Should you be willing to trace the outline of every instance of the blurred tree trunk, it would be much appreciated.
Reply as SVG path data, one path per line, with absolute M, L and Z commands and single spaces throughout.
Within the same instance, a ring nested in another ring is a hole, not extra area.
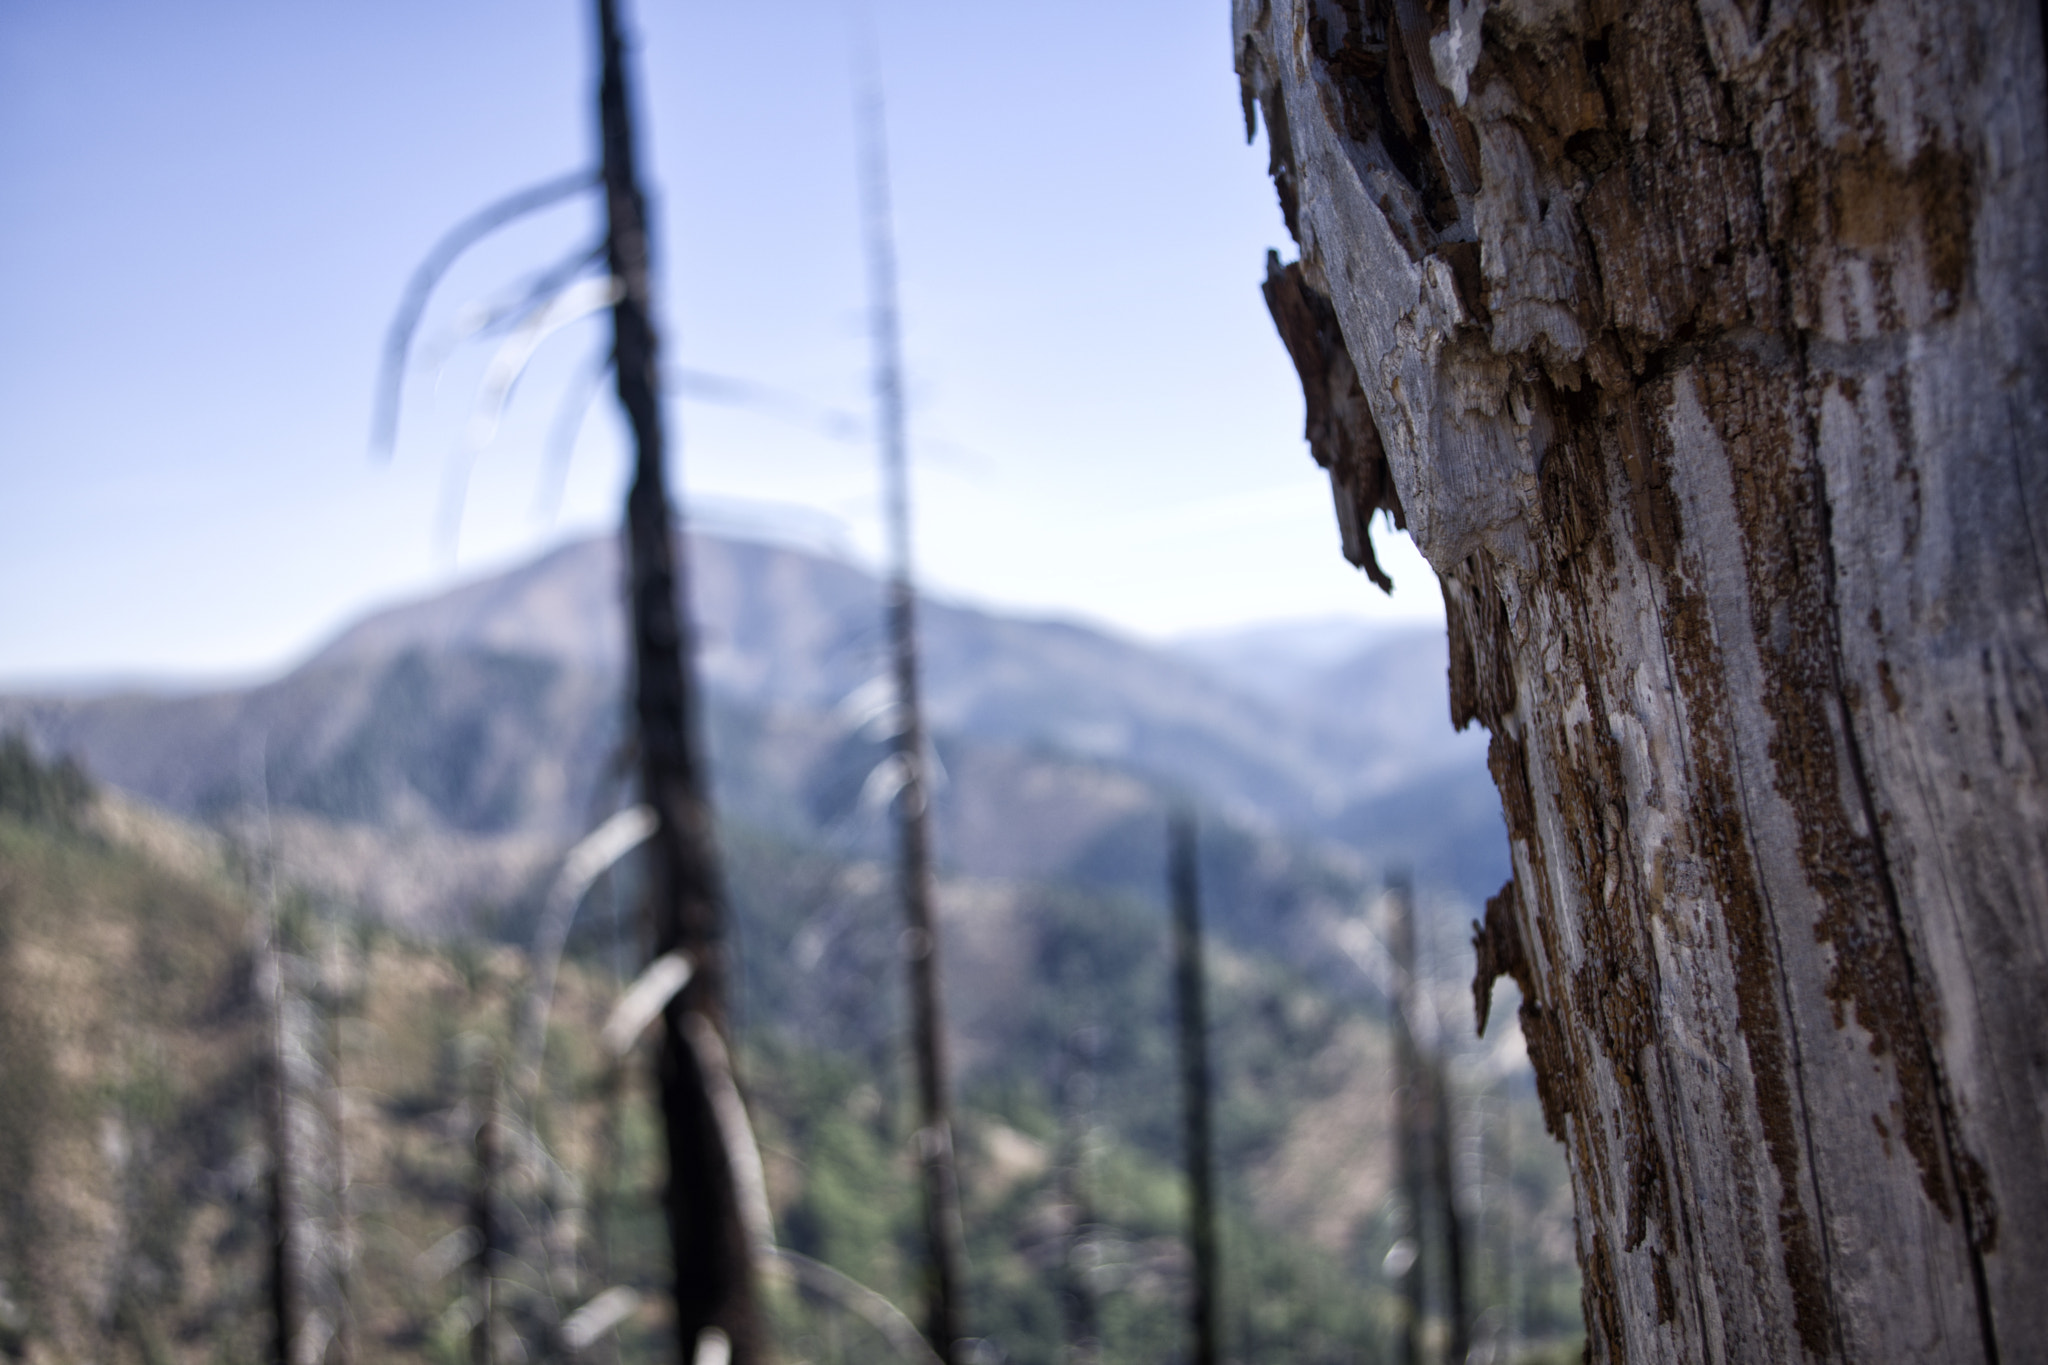
M 495 1365 L 497 1358 L 495 1338 L 497 1249 L 500 1238 L 496 1215 L 500 1167 L 498 1122 L 499 1080 L 495 1059 L 486 1058 L 480 1068 L 475 1100 L 477 1122 L 473 1138 L 474 1170 L 471 1205 L 471 1227 L 475 1248 L 471 1269 L 475 1316 L 470 1339 L 472 1365 Z
M 751 1258 L 730 1163 L 699 1061 L 687 1037 L 686 1016 L 697 1013 L 722 1035 L 725 1028 L 724 910 L 705 766 L 700 751 L 682 556 L 667 490 L 658 339 L 652 316 L 649 227 L 637 169 L 631 94 L 615 0 L 597 0 L 602 66 L 600 101 L 608 261 L 621 293 L 614 308 L 616 389 L 635 441 L 635 477 L 628 496 L 627 531 L 637 734 L 644 799 L 660 820 L 649 842 L 647 903 L 651 961 L 680 950 L 694 967 L 689 984 L 665 1008 L 657 1070 L 667 1147 L 666 1212 L 670 1229 L 681 1358 L 692 1361 L 710 1331 L 727 1337 L 732 1365 L 754 1365 L 762 1351 L 755 1313 Z
M 1442 1263 L 1444 1310 L 1447 1328 L 1446 1360 L 1456 1365 L 1464 1362 L 1470 1349 L 1471 1328 L 1468 1304 L 1464 1216 L 1458 1198 L 1455 1160 L 1456 1134 L 1445 1051 L 1440 1047 L 1430 1055 L 1427 1072 L 1431 1151 L 1430 1167 L 1443 1249 Z
M 1209 1046 L 1206 1020 L 1204 942 L 1200 910 L 1197 831 L 1192 813 L 1176 812 L 1169 829 L 1170 857 L 1169 878 L 1175 930 L 1176 992 L 1184 1147 L 1189 1198 L 1189 1235 L 1193 1281 L 1190 1305 L 1193 1365 L 1220 1365 L 1221 1351 L 1218 1250 L 1215 1205 Z
M 925 1331 L 932 1348 L 950 1365 L 962 1360 L 962 1301 L 965 1291 L 965 1244 L 951 1113 L 950 1074 L 943 1015 L 930 800 L 934 788 L 925 763 L 929 746 L 921 705 L 916 592 L 914 588 L 907 432 L 890 185 L 879 71 L 870 67 L 860 97 L 863 226 L 868 259 L 873 377 L 890 557 L 886 616 L 896 700 L 894 756 L 902 782 L 897 799 L 901 888 L 906 916 L 905 953 L 911 1016 L 911 1039 L 919 1102 L 918 1147 L 926 1222 Z
M 1396 1174 L 1405 1215 L 1403 1239 L 1407 1244 L 1407 1259 L 1394 1276 L 1403 1309 L 1398 1356 L 1399 1365 L 1420 1365 L 1425 1305 L 1424 1275 L 1428 1257 L 1427 1115 L 1423 1069 L 1416 1033 L 1419 999 L 1411 885 L 1405 872 L 1389 877 L 1387 902 L 1390 913 L 1389 946 L 1394 966 L 1395 1140 Z
M 326 1071 L 321 1084 L 322 1119 L 326 1128 L 331 1229 L 327 1247 L 335 1318 L 323 1365 L 354 1365 L 356 1354 L 354 1306 L 353 1302 L 356 1241 L 346 1093 L 343 1071 L 343 1014 L 359 1012 L 364 963 L 359 959 L 352 964 L 340 927 L 330 924 L 320 972 L 319 996 L 323 1013 Z
M 1059 1281 L 1063 1335 L 1062 1365 L 1097 1365 L 1101 1358 L 1100 1313 L 1093 1278 L 1093 1250 L 1097 1234 L 1088 1165 L 1093 1143 L 1096 1029 L 1091 1023 L 1067 1029 L 1062 1042 L 1059 1070 L 1060 1135 L 1057 1174 L 1057 1198 L 1069 1216 L 1061 1242 Z
M 298 1168 L 293 1131 L 294 1098 L 286 1020 L 286 979 L 274 893 L 265 899 L 264 939 L 257 953 L 258 991 L 264 1002 L 267 1052 L 264 1119 L 270 1160 L 267 1173 L 269 1226 L 267 1230 L 269 1307 L 273 1334 L 270 1353 L 275 1365 L 297 1365 L 301 1305 L 298 1267 L 303 1248 L 297 1193 Z
M 1347 525 L 1397 505 L 1442 581 L 1451 633 L 1453 720 L 1489 729 L 1516 876 L 1489 906 L 1479 941 L 1481 1008 L 1496 973 L 1516 978 L 1548 1123 L 1570 1153 L 1592 1359 L 1774 1360 L 2035 1359 L 2048 1339 L 2048 1061 L 2037 1006 L 2048 994 L 2048 575 L 2048 162 L 2048 107 L 2039 6 L 1898 0 L 1796 5 L 1734 0 L 1628 5 L 1611 0 L 1236 0 L 1236 49 L 1248 107 L 1264 111 L 1280 198 L 1303 259 L 1270 272 L 1268 290 L 1318 420 L 1363 423 L 1344 443 L 1386 463 L 1338 483 Z

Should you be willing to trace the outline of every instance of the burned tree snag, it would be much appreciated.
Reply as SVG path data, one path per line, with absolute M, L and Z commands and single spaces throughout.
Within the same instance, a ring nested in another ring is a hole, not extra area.
M 685 1361 L 694 1358 L 700 1337 L 716 1329 L 730 1341 L 732 1365 L 750 1365 L 761 1358 L 750 1255 L 727 1150 L 685 1024 L 692 1013 L 724 1030 L 724 912 L 705 768 L 700 750 L 682 558 L 667 487 L 657 332 L 652 317 L 649 232 L 638 170 L 624 47 L 615 0 L 597 0 L 602 70 L 599 93 L 607 258 L 620 295 L 613 309 L 615 386 L 635 443 L 635 471 L 626 509 L 635 708 L 643 797 L 659 822 L 649 841 L 647 908 L 652 961 L 680 951 L 695 968 L 688 985 L 664 1009 L 656 1075 L 667 1140 L 668 1178 L 664 1204 L 670 1229 L 679 1339 Z
M 500 1177 L 499 1082 L 495 1060 L 487 1057 L 480 1068 L 475 1099 L 477 1120 L 473 1140 L 474 1164 L 470 1230 L 475 1251 L 470 1267 L 474 1316 L 470 1339 L 471 1365 L 495 1365 L 497 1358 L 495 1338 L 497 1251 L 500 1239 L 496 1213 Z
M 1443 1250 L 1442 1259 L 1443 1306 L 1447 1329 L 1446 1361 L 1464 1362 L 1470 1347 L 1470 1322 L 1465 1238 L 1466 1226 L 1458 1195 L 1455 1164 L 1456 1130 L 1444 1051 L 1440 1047 L 1432 1051 L 1426 1066 L 1431 1153 L 1430 1170 Z
M 1174 922 L 1178 1024 L 1184 1144 L 1189 1200 L 1189 1239 L 1193 1268 L 1193 1290 L 1190 1302 L 1193 1365 L 1219 1365 L 1221 1356 L 1218 1251 L 1215 1208 L 1210 1083 L 1196 827 L 1191 813 L 1178 812 L 1171 822 L 1169 875 Z
M 1096 1365 L 1102 1354 L 1098 1298 L 1090 1273 L 1095 1267 L 1089 1254 L 1097 1234 L 1088 1162 L 1093 1140 L 1093 1101 L 1098 1028 L 1091 1024 L 1069 1029 L 1062 1040 L 1056 1088 L 1060 1111 L 1060 1133 L 1056 1191 L 1068 1217 L 1061 1240 L 1058 1289 L 1062 1315 L 1064 1365 Z
M 1371 517 L 1385 509 L 1399 528 L 1406 524 L 1386 463 L 1383 447 L 1329 300 L 1305 284 L 1299 262 L 1282 267 L 1277 253 L 1269 251 L 1263 290 L 1267 305 L 1302 381 L 1306 412 L 1304 435 L 1318 464 L 1328 472 L 1344 556 L 1384 591 L 1391 593 L 1394 584 L 1377 562 L 1370 537 Z
M 446 234 L 414 272 L 389 331 L 378 383 L 372 443 L 388 452 L 395 443 L 405 367 L 414 333 L 434 287 L 462 252 L 511 222 L 594 189 L 602 196 L 605 228 L 600 250 L 579 250 L 535 282 L 515 313 L 557 304 L 600 261 L 608 271 L 614 337 L 608 364 L 593 370 L 593 387 L 609 370 L 632 437 L 635 470 L 626 505 L 627 613 L 632 655 L 634 728 L 645 806 L 655 827 L 648 841 L 645 914 L 651 962 L 667 971 L 681 965 L 685 983 L 665 1003 L 655 1073 L 668 1150 L 664 1210 L 670 1230 L 679 1346 L 684 1360 L 725 1351 L 733 1365 L 753 1365 L 762 1353 L 753 1289 L 753 1251 L 743 1226 L 730 1157 L 688 1032 L 694 1019 L 722 1035 L 725 1028 L 724 906 L 705 766 L 701 753 L 682 547 L 667 486 L 659 342 L 652 309 L 649 223 L 636 160 L 633 102 L 617 0 L 596 0 L 600 165 L 532 186 L 481 209 Z
M 1430 1184 L 1427 1171 L 1430 1157 L 1428 1091 L 1416 1027 L 1420 1004 L 1416 973 L 1416 949 L 1411 887 L 1405 873 L 1389 877 L 1387 902 L 1390 911 L 1389 946 L 1394 968 L 1395 1138 L 1396 1174 L 1405 1215 L 1404 1237 L 1408 1244 L 1405 1265 L 1396 1263 L 1394 1278 L 1403 1309 L 1398 1359 L 1401 1365 L 1420 1365 L 1422 1328 L 1425 1315 L 1425 1271 L 1428 1263 Z
M 1235 46 L 1247 104 L 1263 112 L 1303 294 L 1326 298 L 1416 545 L 1440 574 L 1451 635 L 1453 720 L 1487 727 L 1516 873 L 1480 931 L 1481 984 L 1513 974 L 1547 1121 L 1571 1162 L 1592 1360 L 2021 1360 L 2048 1342 L 2048 1050 L 2040 1047 L 2039 1000 L 2048 997 L 2048 681 L 2048 76 L 2039 6 L 1899 0 L 1799 5 L 1593 0 L 1235 0 Z M 1275 305 L 1311 400 L 1335 367 Z
M 264 998 L 267 1048 L 264 1120 L 270 1160 L 266 1174 L 268 1213 L 268 1299 L 273 1332 L 271 1356 L 276 1365 L 296 1365 L 300 1305 L 295 1177 L 292 1080 L 288 1063 L 284 1011 L 284 981 L 274 904 L 266 907 L 266 938 L 258 953 L 259 988 Z
M 954 1147 L 939 968 L 926 737 L 920 701 L 907 442 L 894 246 L 879 78 L 871 71 L 860 101 L 863 213 L 869 272 L 873 375 L 890 551 L 887 620 L 896 701 L 894 762 L 897 767 L 901 890 L 906 914 L 905 951 L 919 1108 L 916 1142 L 922 1179 L 927 1244 L 925 1328 L 931 1349 L 948 1365 L 959 1360 L 965 1254 Z

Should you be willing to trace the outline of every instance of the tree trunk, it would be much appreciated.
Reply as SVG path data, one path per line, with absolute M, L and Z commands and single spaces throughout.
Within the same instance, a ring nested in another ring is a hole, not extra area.
M 497 1355 L 495 1336 L 497 1247 L 500 1238 L 495 1213 L 500 1169 L 498 1122 L 499 1084 L 495 1060 L 485 1059 L 476 1092 L 477 1122 L 473 1144 L 475 1162 L 471 1207 L 471 1228 L 475 1243 L 474 1259 L 471 1267 L 475 1315 L 470 1338 L 471 1365 L 496 1365 Z
M 283 999 L 284 982 L 274 906 L 267 909 L 267 937 L 259 956 L 259 988 L 265 998 L 268 1051 L 264 1115 L 269 1149 L 268 1182 L 268 1290 L 273 1332 L 271 1355 L 274 1365 L 297 1365 L 300 1302 L 297 1269 L 298 1243 L 292 1108 L 292 1079 L 288 1068 Z
M 1440 1048 L 1432 1052 L 1427 1065 L 1431 1151 L 1430 1169 L 1442 1245 L 1443 1304 L 1447 1331 L 1445 1360 L 1452 1365 L 1462 1365 L 1470 1349 L 1470 1322 L 1468 1304 L 1464 1217 L 1458 1200 L 1455 1161 L 1456 1133 L 1445 1055 Z
M 1427 1209 L 1429 1201 L 1426 1159 L 1424 1084 L 1416 1030 L 1418 1002 L 1416 950 L 1411 888 L 1405 872 L 1389 877 L 1388 892 L 1390 949 L 1395 969 L 1393 1023 L 1395 1064 L 1395 1138 L 1397 1177 L 1405 1216 L 1404 1235 L 1411 1253 L 1394 1280 L 1403 1305 L 1398 1357 L 1399 1365 L 1422 1365 L 1421 1345 L 1426 1309 L 1424 1274 L 1429 1259 Z
M 621 294 L 614 308 L 614 366 L 618 395 L 633 434 L 636 470 L 627 505 L 635 707 L 643 797 L 659 821 L 649 841 L 647 898 L 651 962 L 680 949 L 694 968 L 688 986 L 665 1007 L 657 1076 L 667 1149 L 665 1206 L 670 1232 L 681 1359 L 694 1360 L 707 1333 L 722 1332 L 729 1342 L 731 1365 L 754 1365 L 762 1351 L 754 1301 L 751 1258 L 729 1159 L 700 1066 L 686 1033 L 687 1015 L 697 1014 L 724 1032 L 724 911 L 705 767 L 700 750 L 682 557 L 667 491 L 658 340 L 652 314 L 647 212 L 638 177 L 627 69 L 615 0 L 597 0 L 602 64 L 600 103 L 608 262 Z
M 963 1360 L 962 1301 L 965 1291 L 965 1241 L 951 1118 L 950 1075 L 943 1017 L 930 802 L 932 784 L 924 762 L 928 746 L 921 705 L 913 567 L 907 435 L 890 188 L 879 72 L 870 67 L 860 98 L 863 225 L 868 259 L 873 376 L 890 553 L 886 616 L 896 701 L 894 757 L 902 780 L 897 799 L 901 890 L 906 915 L 905 951 L 913 1053 L 919 1104 L 916 1139 L 922 1179 L 926 1235 L 925 1333 L 932 1348 L 947 1365 Z
M 1101 1359 L 1100 1313 L 1091 1264 L 1096 1232 L 1088 1163 L 1093 1133 L 1093 1097 L 1095 1082 L 1096 1029 L 1091 1023 L 1067 1030 L 1061 1048 L 1058 1090 L 1061 1126 L 1056 1196 L 1069 1215 L 1061 1246 L 1059 1284 L 1063 1333 L 1062 1365 L 1098 1365 Z
M 1189 1242 L 1192 1266 L 1192 1290 L 1189 1303 L 1193 1365 L 1219 1365 L 1221 1358 L 1218 1245 L 1216 1224 L 1208 1030 L 1206 1025 L 1204 943 L 1199 898 L 1198 845 L 1194 815 L 1180 811 L 1173 816 L 1169 830 L 1170 858 L 1169 877 L 1174 923 L 1177 1012 L 1184 1146 L 1189 1202 Z
M 2048 996 L 2048 590 L 2040 540 L 2048 534 L 2048 99 L 2038 6 L 1898 0 L 1623 4 L 1616 0 L 1236 0 L 1238 69 L 1268 123 L 1275 179 L 1303 260 L 1270 273 L 1268 291 L 1311 398 L 1310 425 L 1357 416 L 1346 448 L 1379 453 L 1391 478 L 1338 481 L 1347 522 L 1398 506 L 1442 580 L 1452 639 L 1452 718 L 1488 727 L 1516 871 L 1479 934 L 1481 1011 L 1494 973 L 1516 978 L 1548 1123 L 1570 1152 L 1592 1359 L 1765 1360 L 2037 1359 L 2048 1321 L 2048 1163 L 2042 1162 L 2048 1059 L 2037 1003 Z

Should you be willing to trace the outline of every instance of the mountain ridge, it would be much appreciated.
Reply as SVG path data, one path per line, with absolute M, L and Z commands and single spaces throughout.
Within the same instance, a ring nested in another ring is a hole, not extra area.
M 1498 886 L 1506 861 L 1480 736 L 1449 731 L 1442 638 L 1424 629 L 1388 634 L 1260 691 L 1245 662 L 1216 664 L 1069 621 L 1024 619 L 931 599 L 920 612 L 928 725 L 957 787 L 940 798 L 941 846 L 960 873 L 1149 884 L 1150 823 L 1168 802 L 1190 799 L 1261 837 L 1351 847 L 1378 861 L 1403 860 L 1471 902 Z M 507 862 L 486 897 L 504 897 L 623 797 L 624 633 L 615 538 L 576 541 L 502 573 L 374 613 L 337 633 L 294 669 L 257 686 L 176 695 L 0 696 L 0 728 L 26 727 L 44 750 L 76 752 L 102 780 L 183 813 L 222 820 L 260 810 L 421 841 L 446 836 L 454 861 L 474 869 L 497 846 Z M 689 538 L 690 576 L 713 765 L 724 812 L 804 840 L 822 838 L 883 855 L 887 834 L 857 796 L 885 745 L 846 705 L 886 673 L 879 582 L 854 564 L 804 550 L 696 533 Z M 446 892 L 400 917 L 453 921 Z

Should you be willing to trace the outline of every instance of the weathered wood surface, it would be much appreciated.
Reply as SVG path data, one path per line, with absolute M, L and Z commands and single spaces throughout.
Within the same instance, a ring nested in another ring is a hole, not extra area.
M 1443 579 L 1452 636 L 1454 719 L 1489 728 L 1516 875 L 1489 912 L 1481 960 L 1516 977 L 1548 1119 L 1571 1153 L 1594 1360 L 2048 1360 L 2048 697 L 2048 401 L 2048 103 L 2039 6 L 1906 0 L 1625 4 L 1614 0 L 1236 0 L 1236 45 L 1248 110 L 1262 110 L 1300 263 L 1281 273 L 1335 315 L 1349 367 L 1287 338 L 1324 415 L 1365 414 L 1342 449 L 1383 452 L 1396 506 Z M 1348 367 L 1363 404 L 1327 394 Z

